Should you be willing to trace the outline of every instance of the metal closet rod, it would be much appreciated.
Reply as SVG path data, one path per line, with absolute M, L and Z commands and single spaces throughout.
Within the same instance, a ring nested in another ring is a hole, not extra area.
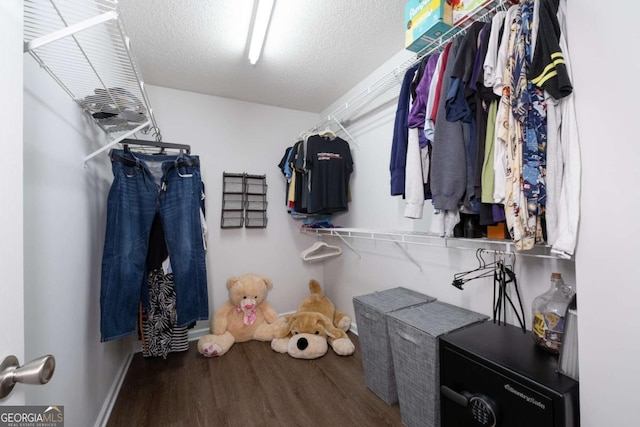
M 191 149 L 190 145 L 174 143 L 155 141 L 151 140 L 131 139 L 126 138 L 120 141 L 121 144 L 126 147 L 130 145 L 147 146 L 152 147 L 156 147 L 164 149 L 174 149 L 185 150 L 188 155 Z
M 463 34 L 468 26 L 475 21 L 485 21 L 499 10 L 504 10 L 509 0 L 495 0 L 491 6 L 480 9 L 475 13 L 466 17 L 456 26 L 451 28 L 417 53 L 415 57 L 407 60 L 395 68 L 390 72 L 348 100 L 330 113 L 321 121 L 312 128 L 312 131 L 324 128 L 334 122 L 338 124 L 341 130 L 345 131 L 346 135 L 352 138 L 344 128 L 340 122 L 344 119 L 340 116 L 355 106 L 363 104 L 364 102 L 374 98 L 381 89 L 388 89 L 398 84 L 407 70 L 417 63 L 425 56 L 433 54 L 434 52 L 442 50 L 449 41 L 454 37 Z M 393 85 L 390 85 L 390 81 L 393 81 Z

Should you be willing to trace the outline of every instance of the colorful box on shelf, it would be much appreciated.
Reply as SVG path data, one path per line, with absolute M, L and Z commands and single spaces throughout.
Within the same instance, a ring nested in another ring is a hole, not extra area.
M 447 2 L 451 4 L 452 10 L 452 21 L 454 26 L 459 24 L 467 18 L 477 13 L 479 9 L 483 8 L 493 2 L 490 0 L 447 0 Z
M 452 10 L 451 6 L 447 0 L 408 0 L 405 9 L 405 23 L 406 27 L 405 40 L 405 48 L 414 52 L 418 52 L 424 48 L 451 28 L 452 24 Z

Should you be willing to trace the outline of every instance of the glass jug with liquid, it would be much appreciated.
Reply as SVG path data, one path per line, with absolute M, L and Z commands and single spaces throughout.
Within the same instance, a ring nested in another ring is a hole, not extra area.
M 561 348 L 565 322 L 565 314 L 569 303 L 575 292 L 572 286 L 565 283 L 560 273 L 552 273 L 550 289 L 533 300 L 532 307 L 533 314 L 532 329 L 534 341 L 542 348 L 554 354 L 559 354 Z

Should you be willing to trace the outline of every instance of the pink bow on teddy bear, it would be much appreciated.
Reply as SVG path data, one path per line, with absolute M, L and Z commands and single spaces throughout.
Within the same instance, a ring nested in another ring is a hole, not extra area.
M 238 313 L 242 312 L 244 313 L 243 320 L 244 325 L 252 325 L 255 321 L 257 317 L 256 312 L 256 306 L 252 304 L 248 304 L 243 307 L 239 305 L 236 309 Z

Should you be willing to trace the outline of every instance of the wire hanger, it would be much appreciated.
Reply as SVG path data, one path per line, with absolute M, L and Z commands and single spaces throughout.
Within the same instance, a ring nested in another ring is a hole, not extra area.
M 488 252 L 481 248 L 480 248 L 476 250 L 476 257 L 478 261 L 478 267 L 472 270 L 462 272 L 454 274 L 452 285 L 458 289 L 463 290 L 463 285 L 469 281 L 481 278 L 492 277 L 497 267 L 498 269 L 498 262 L 494 260 L 493 262 L 489 263 L 486 262 L 483 257 L 483 253 Z

